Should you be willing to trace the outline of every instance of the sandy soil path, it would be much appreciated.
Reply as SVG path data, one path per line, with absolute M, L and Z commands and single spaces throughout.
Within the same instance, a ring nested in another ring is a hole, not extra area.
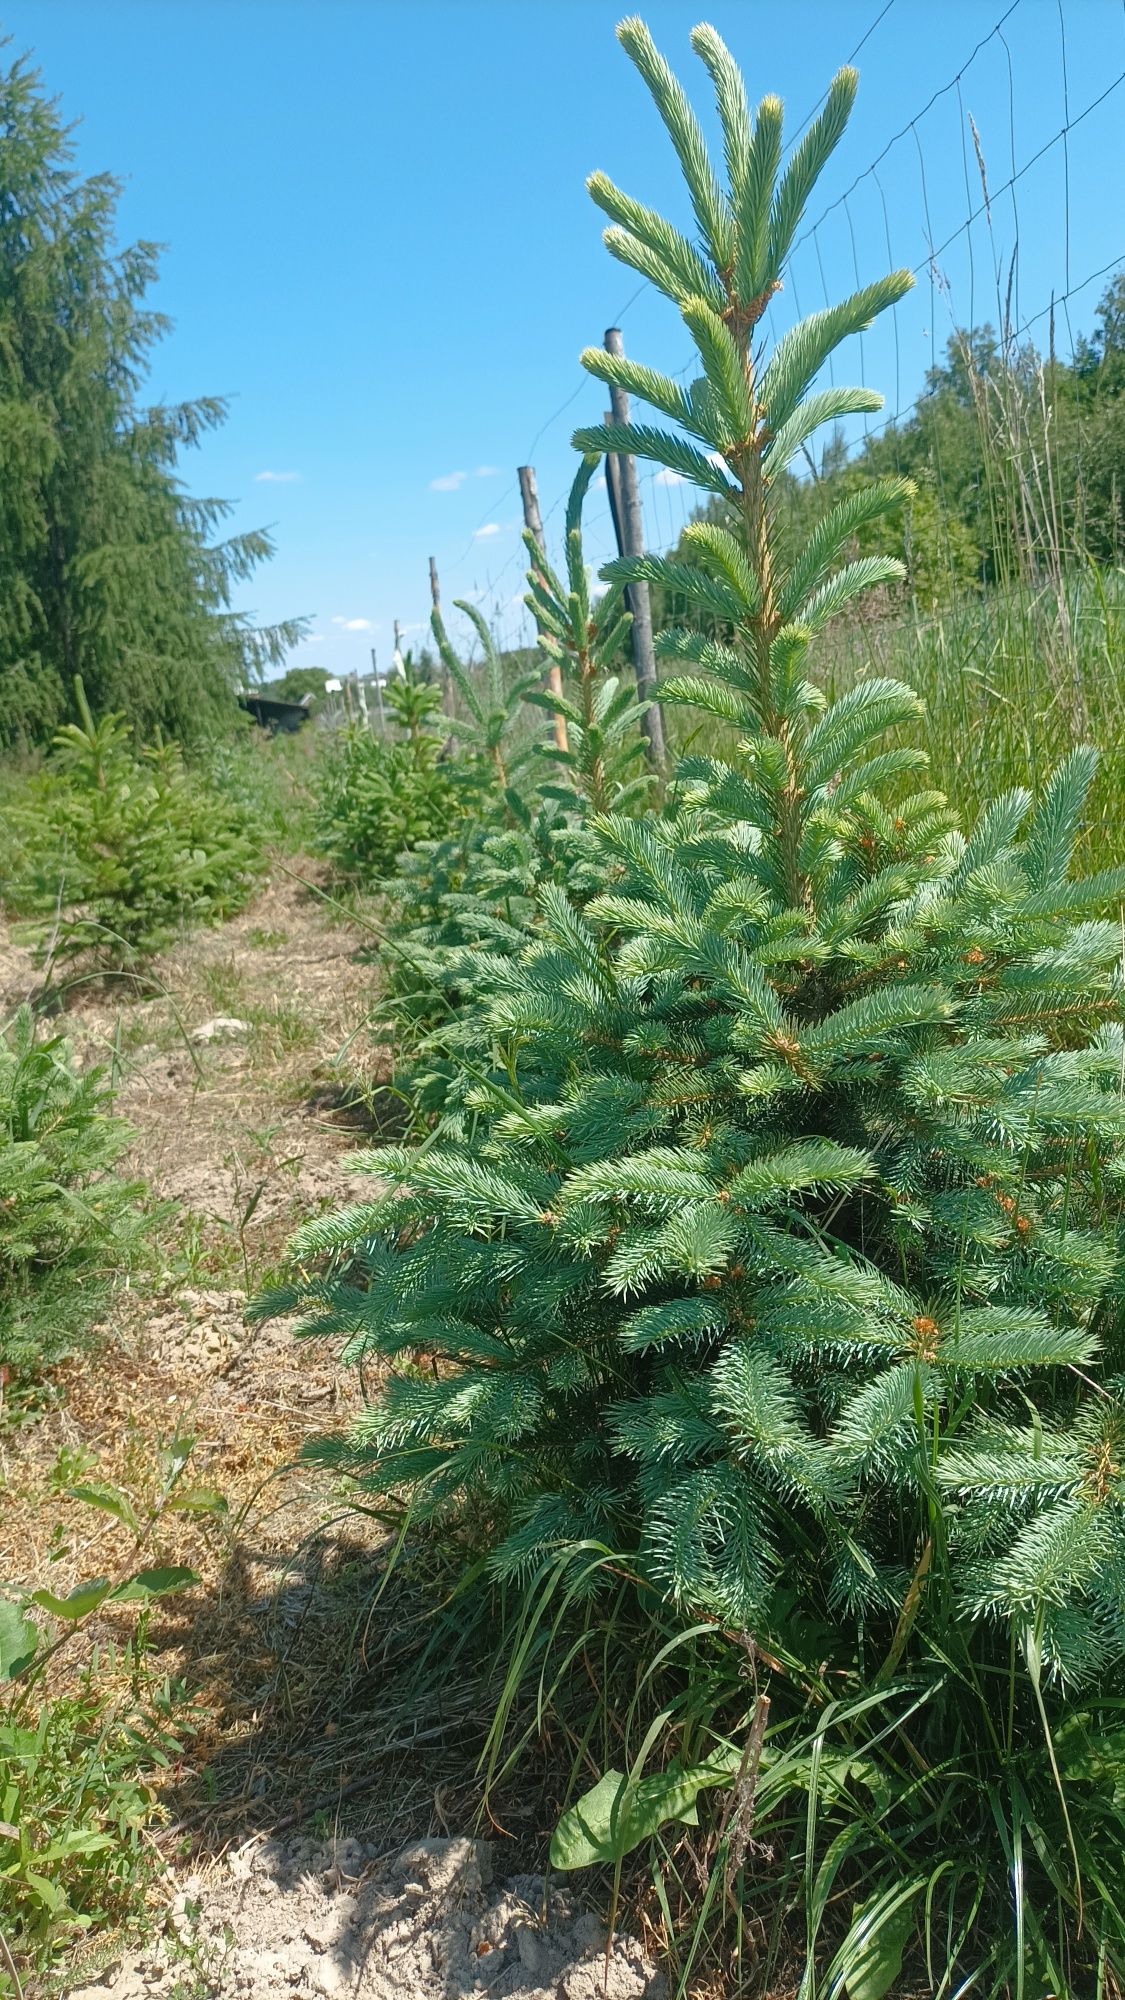
M 161 1210 L 151 1267 L 116 1294 L 97 1349 L 66 1364 L 34 1419 L 0 1434 L 0 1575 L 34 1584 L 48 1569 L 56 1592 L 111 1567 L 116 1524 L 65 1497 L 75 1478 L 111 1481 L 146 1506 L 171 1452 L 190 1442 L 190 1482 L 222 1498 L 215 1515 L 162 1517 L 155 1556 L 197 1569 L 201 1586 L 158 1607 L 145 1668 L 173 1690 L 181 1752 L 161 1782 L 152 1838 L 159 1865 L 142 1949 L 99 1938 L 70 1991 L 84 2000 L 209 2000 L 209 1996 L 444 2000 L 463 1995 L 521 1995 L 526 2000 L 637 2000 L 660 1984 L 650 1962 L 628 1938 L 612 1943 L 572 1895 L 519 1868 L 527 1854 L 543 1852 L 543 1801 L 513 1799 L 499 1850 L 469 1840 L 478 1800 L 472 1772 L 483 1731 L 481 1693 L 442 1682 L 424 1713 L 395 1706 L 396 1614 L 372 1613 L 388 1542 L 382 1527 L 341 1505 L 323 1471 L 299 1460 L 308 1439 L 340 1429 L 363 1404 L 358 1372 L 340 1369 L 330 1344 L 296 1341 L 286 1322 L 247 1326 L 245 1300 L 276 1277 L 296 1223 L 371 1190 L 348 1160 L 393 1114 L 385 1055 L 363 1028 L 377 980 L 363 934 L 282 869 L 237 921 L 190 937 L 155 964 L 145 991 L 78 989 L 59 1020 L 82 1060 L 111 1061 L 119 1080 L 118 1108 L 136 1132 L 127 1167 L 144 1178 Z M 6 1012 L 36 986 L 32 961 L 0 930 L 0 1002 Z M 107 1618 L 99 1641 L 125 1639 Z

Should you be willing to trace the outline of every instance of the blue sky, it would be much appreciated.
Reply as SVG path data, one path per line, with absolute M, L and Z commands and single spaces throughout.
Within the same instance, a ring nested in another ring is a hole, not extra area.
M 371 644 L 387 660 L 395 616 L 418 644 L 429 612 L 427 557 L 437 557 L 445 599 L 473 594 L 510 640 L 521 628 L 517 463 L 535 462 L 550 541 L 573 469 L 571 428 L 600 418 L 605 391 L 578 368 L 577 353 L 619 320 L 631 355 L 678 372 L 691 351 L 674 309 L 608 256 L 583 180 L 597 166 L 646 202 L 686 221 L 673 155 L 645 89 L 614 40 L 615 0 L 73 0 L 10 0 L 3 17 L 16 49 L 31 49 L 77 130 L 79 164 L 122 177 L 121 234 L 167 243 L 155 302 L 176 321 L 152 372 L 153 399 L 230 392 L 231 421 L 184 465 L 193 490 L 230 497 L 238 526 L 271 524 L 279 552 L 241 597 L 263 619 L 308 612 L 313 635 L 294 657 L 338 671 L 365 670 Z M 781 93 L 792 132 L 813 109 L 833 70 L 857 48 L 862 87 L 850 129 L 810 207 L 810 222 L 838 202 L 799 249 L 774 327 L 898 263 L 922 267 L 916 293 L 848 355 L 847 370 L 905 409 L 954 323 L 997 317 L 997 272 L 1020 241 L 1013 312 L 1046 345 L 1052 294 L 1074 293 L 1055 315 L 1058 345 L 1089 324 L 1106 277 L 1077 290 L 1088 274 L 1125 260 L 1122 208 L 1125 6 L 1110 0 L 717 0 L 708 12 L 744 66 L 751 94 Z M 701 0 L 655 0 L 642 12 L 712 126 L 705 74 L 686 44 Z M 661 546 L 679 531 L 691 494 L 650 478 L 643 486 L 649 541 Z M 973 118 L 993 191 L 1045 147 L 1042 157 L 966 229 L 983 196 L 968 118 Z M 589 505 L 591 557 L 610 553 L 604 492 Z M 1069 117 L 1067 142 L 1049 143 Z

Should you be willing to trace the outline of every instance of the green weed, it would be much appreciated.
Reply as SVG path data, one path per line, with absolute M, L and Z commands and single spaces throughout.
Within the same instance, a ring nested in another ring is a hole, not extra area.
M 192 1571 L 158 1561 L 159 1527 L 167 1514 L 187 1512 L 223 1524 L 226 1506 L 220 1493 L 186 1484 L 194 1440 L 179 1435 L 160 1454 L 154 1491 L 146 1498 L 91 1476 L 88 1464 L 60 1460 L 56 1474 L 78 1473 L 66 1491 L 76 1505 L 95 1509 L 116 1523 L 117 1559 L 114 1574 L 81 1581 L 62 1597 L 49 1587 L 0 1583 L 0 1933 L 0 1995 L 17 1995 L 21 1974 L 42 1973 L 66 1959 L 84 1937 L 136 1917 L 154 1867 L 146 1833 L 157 1809 L 157 1788 L 182 1753 L 192 1723 L 183 1691 L 152 1675 L 146 1660 L 148 1615 L 154 1603 L 199 1581 Z M 125 1645 L 94 1641 L 75 1680 L 59 1689 L 47 1679 L 51 1664 L 101 1613 L 131 1613 L 136 1623 Z
M 0 1894 L 5 1932 L 18 1967 L 42 1967 L 69 1953 L 83 1937 L 134 1916 L 154 1870 L 144 1837 L 156 1810 L 158 1784 L 184 1752 L 186 1711 L 182 1692 L 151 1677 L 139 1644 L 124 1654 L 95 1650 L 82 1672 L 76 1692 L 56 1695 L 40 1707 L 0 1710 Z M 0 1995 L 17 1990 L 0 1966 Z

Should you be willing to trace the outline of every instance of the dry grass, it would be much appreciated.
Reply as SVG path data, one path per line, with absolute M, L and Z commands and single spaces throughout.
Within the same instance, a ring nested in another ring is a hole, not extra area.
M 219 931 L 196 934 L 153 967 L 154 992 L 126 1000 L 104 989 L 76 988 L 60 1021 L 83 1055 L 117 1065 L 120 1109 L 136 1129 L 130 1164 L 167 1208 L 157 1226 L 152 1267 L 117 1294 L 98 1347 L 59 1369 L 39 1411 L 0 1432 L 0 1577 L 65 1593 L 78 1579 L 113 1573 L 124 1557 L 121 1525 L 66 1495 L 73 1484 L 99 1479 L 126 1491 L 141 1517 L 158 1502 L 167 1452 L 192 1440 L 184 1485 L 221 1496 L 221 1511 L 160 1513 L 143 1561 L 192 1567 L 200 1586 L 153 1608 L 143 1673 L 173 1689 L 171 1712 L 182 1753 L 159 1782 L 148 1841 L 159 1862 L 147 1889 L 158 1909 L 183 1866 L 206 1876 L 231 1847 L 286 1828 L 354 1835 L 389 1851 L 420 1835 L 467 1832 L 482 1808 L 478 1762 L 500 1694 L 503 1662 L 463 1600 L 450 1601 L 457 1551 L 420 1548 L 388 1576 L 394 1538 L 300 1454 L 313 1437 L 342 1429 L 362 1405 L 357 1371 L 339 1369 L 332 1343 L 295 1341 L 289 1324 L 246 1325 L 245 1298 L 275 1274 L 294 1224 L 359 1192 L 347 1154 L 381 1116 L 388 1061 L 362 1032 L 375 978 L 362 934 L 281 871 L 257 903 Z M 492 1788 L 486 1830 L 504 1844 L 504 1867 L 540 1867 L 574 1757 L 590 1762 L 561 1713 L 532 1736 L 518 1771 Z M 108 1705 L 136 1711 L 137 1686 L 131 1609 L 104 1610 L 55 1661 L 47 1696 L 77 1682 L 94 1644 L 104 1649 L 98 1679 Z M 622 1911 L 658 1946 L 660 1927 L 646 1881 L 626 1876 Z M 10 1002 L 34 985 L 34 970 L 0 933 L 0 992 Z M 66 1965 L 69 1978 L 92 1974 L 117 1947 L 103 1934 Z M 195 1031 L 221 1013 L 248 1024 L 229 1038 L 194 1040 Z
M 130 1642 L 136 1608 L 105 1606 L 52 1661 L 44 1698 L 75 1690 L 94 1653 L 104 1712 L 133 1716 L 151 1695 L 163 1695 L 181 1751 L 157 1783 L 148 1846 L 156 1866 L 136 1887 L 160 1909 L 180 1867 L 205 1874 L 233 1845 L 284 1828 L 356 1835 L 390 1850 L 424 1833 L 465 1832 L 481 1806 L 477 1764 L 498 1693 L 476 1625 L 447 1610 L 451 1564 L 423 1550 L 387 1579 L 394 1539 L 300 1453 L 312 1438 L 343 1429 L 363 1404 L 357 1370 L 340 1370 L 332 1343 L 294 1340 L 291 1324 L 246 1325 L 246 1297 L 275 1279 L 294 1225 L 371 1189 L 349 1171 L 348 1153 L 389 1122 L 388 1057 L 364 1032 L 376 978 L 363 929 L 281 869 L 256 903 L 222 929 L 194 934 L 152 966 L 148 988 L 75 986 L 54 1018 L 82 1059 L 114 1065 L 120 1110 L 136 1132 L 127 1167 L 147 1181 L 156 1211 L 151 1265 L 118 1289 L 96 1345 L 58 1369 L 34 1409 L 0 1412 L 0 1578 L 65 1594 L 77 1581 L 135 1566 L 133 1541 L 116 1520 L 67 1495 L 74 1484 L 101 1481 L 125 1491 L 142 1519 L 159 1501 L 169 1453 L 192 1444 L 180 1487 L 210 1491 L 223 1503 L 211 1513 L 160 1511 L 141 1560 L 194 1568 L 200 1585 L 151 1609 L 141 1665 Z M 493 1800 L 493 1834 L 512 1837 L 509 1853 L 537 1865 L 559 1804 L 544 1773 L 527 1768 Z M 0 1010 L 5 1014 L 37 986 L 33 965 L 0 928 Z M 103 1933 L 65 1961 L 69 1979 L 105 1963 L 116 1941 Z M 200 1040 L 197 1031 L 222 1014 L 246 1027 Z
M 120 1523 L 66 1496 L 76 1481 L 102 1480 L 124 1489 L 142 1515 L 159 1496 L 162 1458 L 176 1440 L 193 1439 L 184 1485 L 212 1490 L 225 1505 L 210 1515 L 164 1511 L 143 1558 L 196 1568 L 202 1584 L 152 1614 L 149 1666 L 185 1688 L 191 1732 L 164 1799 L 173 1834 L 212 1852 L 253 1826 L 292 1816 L 355 1779 L 357 1749 L 341 1711 L 343 1694 L 371 1671 L 363 1633 L 386 1539 L 382 1525 L 339 1506 L 322 1473 L 299 1460 L 309 1438 L 342 1425 L 360 1404 L 360 1385 L 326 1343 L 296 1342 L 288 1325 L 246 1326 L 245 1299 L 272 1276 L 296 1223 L 361 1191 L 347 1160 L 385 1081 L 386 1057 L 362 1032 L 375 975 L 357 956 L 363 935 L 282 870 L 260 899 L 232 924 L 192 936 L 153 966 L 149 993 L 79 986 L 68 993 L 59 1022 L 82 1057 L 115 1065 L 120 1109 L 136 1129 L 129 1167 L 145 1178 L 160 1209 L 151 1269 L 118 1292 L 96 1348 L 62 1367 L 38 1408 L 0 1432 L 0 1577 L 65 1593 L 79 1578 L 112 1573 L 122 1554 Z M 74 1674 L 90 1645 L 123 1641 L 132 1620 L 121 1611 L 58 1655 L 56 1685 Z M 0 990 L 8 1007 L 36 985 L 27 956 L 0 937 Z M 246 1027 L 200 1041 L 197 1031 L 219 1014 L 238 1018 Z M 396 1812 L 422 1780 L 419 1766 L 393 1802 Z

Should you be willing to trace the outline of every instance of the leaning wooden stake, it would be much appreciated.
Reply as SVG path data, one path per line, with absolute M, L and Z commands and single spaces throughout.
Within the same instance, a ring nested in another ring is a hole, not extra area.
M 454 702 L 452 684 L 448 669 L 442 661 L 442 705 L 445 716 L 454 716 Z M 433 609 L 440 615 L 441 608 L 440 587 L 435 557 L 429 556 L 429 571 L 431 594 Z
M 525 525 L 541 553 L 545 555 L 544 535 L 539 503 L 535 470 L 530 465 L 517 468 Z M 565 717 L 556 710 L 553 719 L 556 748 L 565 753 L 568 749 L 568 737 Z M 563 691 L 561 671 L 557 663 L 553 663 L 548 667 L 547 684 L 551 693 L 561 698 Z
M 661 709 L 655 699 L 657 680 L 649 589 L 647 581 L 627 585 L 625 596 L 632 618 L 631 638 L 635 673 L 639 697 L 650 704 L 641 719 L 649 760 L 658 771 L 664 771 L 666 755 Z M 619 554 L 632 557 L 644 555 L 643 523 L 635 460 L 632 456 L 611 454 L 607 459 L 607 483 Z M 611 422 L 628 425 L 630 419 L 629 393 L 611 383 Z M 625 353 L 620 328 L 607 328 L 603 342 L 608 352 L 617 356 Z

